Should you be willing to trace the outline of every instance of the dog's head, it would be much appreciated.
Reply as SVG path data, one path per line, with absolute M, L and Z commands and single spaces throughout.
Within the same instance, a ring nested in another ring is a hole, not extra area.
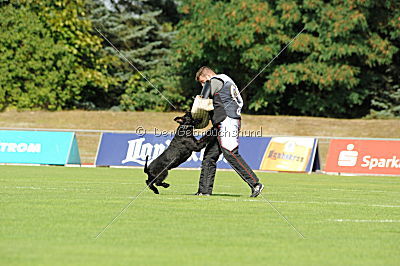
M 181 125 L 189 125 L 194 126 L 200 123 L 201 123 L 202 120 L 200 119 L 194 119 L 191 114 L 191 112 L 186 112 L 184 116 L 180 117 L 175 117 L 174 120 Z

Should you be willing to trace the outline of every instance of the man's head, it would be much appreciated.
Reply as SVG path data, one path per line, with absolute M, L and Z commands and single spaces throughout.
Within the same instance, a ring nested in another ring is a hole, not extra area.
M 204 83 L 212 77 L 216 75 L 216 73 L 210 68 L 206 66 L 202 66 L 197 72 L 195 77 L 196 81 L 200 82 L 203 87 L 204 85 Z

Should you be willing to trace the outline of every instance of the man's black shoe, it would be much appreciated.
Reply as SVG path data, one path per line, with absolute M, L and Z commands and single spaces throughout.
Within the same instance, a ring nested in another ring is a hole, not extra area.
M 250 197 L 257 197 L 260 193 L 261 195 L 262 190 L 264 189 L 264 185 L 260 183 L 258 184 L 254 187 L 254 188 Z

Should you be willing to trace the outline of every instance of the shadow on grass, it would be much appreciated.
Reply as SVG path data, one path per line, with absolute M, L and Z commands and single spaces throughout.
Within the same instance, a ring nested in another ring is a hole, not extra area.
M 234 194 L 212 194 L 211 197 L 241 197 L 244 195 Z M 207 196 L 199 196 L 192 194 L 185 194 L 183 195 L 189 196 L 204 197 L 209 197 Z
M 211 196 L 226 197 L 241 197 L 244 195 L 234 194 L 214 194 Z

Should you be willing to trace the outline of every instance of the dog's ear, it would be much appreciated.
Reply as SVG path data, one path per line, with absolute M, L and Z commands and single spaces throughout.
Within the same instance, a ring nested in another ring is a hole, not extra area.
M 184 117 L 193 118 L 192 115 L 191 111 L 187 111 L 187 113 L 186 111 Z
M 179 123 L 180 124 L 182 124 L 184 121 L 183 117 L 175 117 L 174 120 L 175 121 Z

